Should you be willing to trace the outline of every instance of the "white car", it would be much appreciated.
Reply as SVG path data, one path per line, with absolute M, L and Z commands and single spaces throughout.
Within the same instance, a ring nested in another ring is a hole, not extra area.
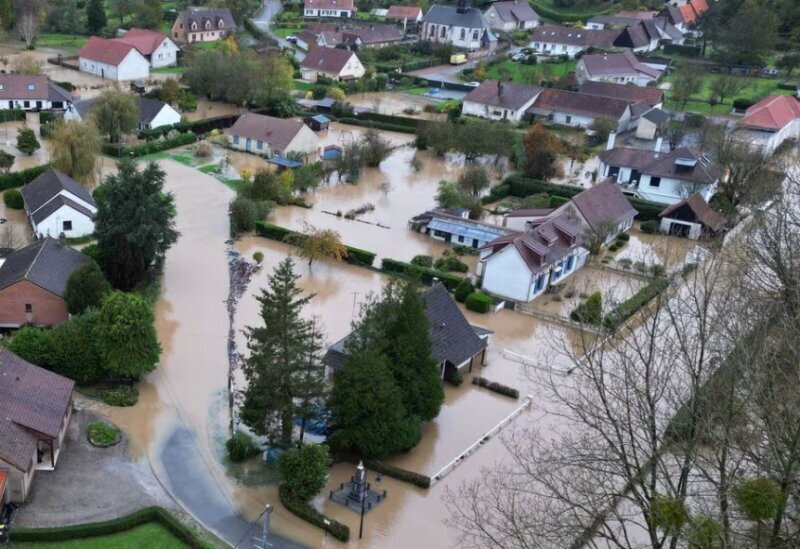
M 464 84 L 467 86 L 474 87 L 478 87 L 480 86 L 480 82 L 475 81 L 471 81 Z

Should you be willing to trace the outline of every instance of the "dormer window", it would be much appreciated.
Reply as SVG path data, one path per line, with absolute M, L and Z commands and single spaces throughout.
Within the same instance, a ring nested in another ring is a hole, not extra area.
M 205 24 L 205 28 L 206 30 L 210 30 L 211 29 L 211 25 L 210 21 L 206 21 Z
M 224 22 L 221 18 L 218 22 L 218 28 L 222 29 L 224 26 Z
M 191 30 L 197 30 L 197 24 L 196 22 L 192 22 L 191 25 Z
M 33 84 L 28 84 L 27 88 L 29 92 L 30 91 L 34 91 L 35 89 L 35 85 Z

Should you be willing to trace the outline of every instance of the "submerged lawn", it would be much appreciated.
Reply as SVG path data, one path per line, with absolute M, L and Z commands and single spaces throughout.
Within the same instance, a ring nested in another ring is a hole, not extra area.
M 79 549 L 137 549 L 141 548 L 156 549 L 178 549 L 188 547 L 160 524 L 153 522 L 139 526 L 127 531 L 110 535 L 81 539 L 48 543 L 16 543 L 16 547 L 28 549 Z

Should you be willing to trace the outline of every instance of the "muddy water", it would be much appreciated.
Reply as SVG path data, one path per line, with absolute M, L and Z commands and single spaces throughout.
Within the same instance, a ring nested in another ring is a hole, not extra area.
M 241 110 L 238 106 L 232 104 L 214 101 L 211 101 L 205 98 L 198 98 L 198 105 L 195 111 L 183 113 L 187 120 L 191 121 L 200 120 L 213 117 L 236 114 L 240 114 Z
M 630 231 L 631 238 L 628 243 L 612 256 L 614 261 L 618 261 L 624 258 L 630 259 L 633 263 L 643 262 L 647 265 L 659 264 L 666 266 L 668 270 L 679 268 L 686 263 L 687 253 L 691 252 L 698 245 L 702 246 L 704 244 L 684 238 L 660 234 L 645 234 L 635 228 Z
M 376 112 L 389 115 L 406 116 L 414 116 L 420 118 L 441 120 L 446 119 L 446 115 L 437 113 L 427 113 L 423 110 L 426 106 L 437 105 L 436 101 L 424 97 L 403 93 L 377 92 L 368 92 L 348 96 L 347 101 L 355 106 L 369 108 Z M 413 113 L 403 112 L 411 108 Z
M 0 219 L 5 218 L 6 222 L 0 225 L 0 248 L 20 248 L 32 241 L 33 235 L 23 209 L 19 210 L 8 208 L 2 199 L 2 193 L 0 193 Z

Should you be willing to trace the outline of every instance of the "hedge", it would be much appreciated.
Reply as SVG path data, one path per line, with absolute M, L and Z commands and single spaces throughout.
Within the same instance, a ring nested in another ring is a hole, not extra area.
M 385 475 L 414 485 L 426 489 L 430 487 L 431 483 L 431 478 L 427 476 L 378 461 L 372 460 L 363 460 L 365 467 L 372 470 Z
M 256 222 L 256 234 L 269 239 L 284 242 L 287 236 L 300 235 L 296 231 L 261 221 Z M 354 265 L 370 267 L 373 265 L 376 254 L 369 251 L 349 246 L 345 246 L 347 253 L 346 262 Z
M 745 98 L 738 98 L 733 101 L 733 108 L 737 110 L 746 110 L 752 106 L 757 102 L 751 99 Z
M 404 117 L 373 112 L 365 112 L 357 114 L 357 118 L 396 126 L 403 126 L 414 132 L 415 132 L 419 124 L 419 120 L 414 118 Z
M 569 199 L 561 196 L 556 195 L 550 195 L 549 200 L 548 208 L 557 208 L 569 202 Z
M 129 515 L 108 521 L 61 527 L 45 528 L 14 528 L 12 534 L 13 542 L 57 542 L 90 538 L 120 533 L 151 522 L 156 522 L 163 526 L 180 541 L 193 548 L 205 548 L 210 546 L 196 536 L 194 532 L 179 521 L 165 509 L 161 507 L 152 506 L 143 508 Z
M 6 207 L 12 209 L 20 210 L 24 208 L 24 201 L 21 192 L 17 189 L 10 189 L 3 193 L 3 200 Z
M 439 280 L 450 291 L 454 291 L 464 278 L 432 268 L 421 267 L 389 258 L 383 258 L 381 265 L 381 271 L 402 275 L 420 276 L 422 282 L 429 285 L 433 284 L 435 278 Z
M 181 133 L 192 131 L 197 134 L 202 134 L 207 133 L 214 129 L 226 129 L 231 127 L 238 119 L 240 115 L 224 115 L 190 122 L 184 121 L 171 125 L 163 126 L 149 130 L 144 130 L 139 132 L 139 138 L 149 141 L 165 136 L 171 131 L 176 130 Z
M 481 313 L 486 313 L 490 311 L 492 302 L 491 296 L 478 292 L 473 292 L 466 297 L 465 304 L 466 308 L 471 311 Z
M 473 376 L 472 380 L 472 384 L 482 387 L 502 395 L 517 399 L 519 398 L 519 392 L 516 388 L 509 387 L 499 383 L 491 381 L 479 376 Z
M 173 138 L 161 141 L 151 141 L 143 144 L 126 147 L 115 144 L 105 144 L 103 147 L 103 153 L 116 158 L 132 157 L 137 157 L 160 152 L 193 143 L 197 141 L 197 135 L 190 131 Z
M 42 165 L 19 171 L 0 175 L 0 191 L 4 191 L 8 189 L 19 187 L 26 184 L 40 176 L 45 171 L 51 166 L 47 165 Z
M 588 9 L 581 12 L 564 12 L 554 9 L 551 5 L 538 1 L 531 1 L 533 8 L 539 16 L 560 23 L 580 21 L 586 21 L 596 16 L 608 13 L 615 8 L 605 8 L 592 10 Z
M 322 514 L 309 504 L 292 498 L 287 485 L 283 482 L 279 487 L 279 496 L 282 504 L 292 513 L 302 519 L 328 532 L 335 538 L 344 542 L 349 542 L 350 532 L 348 526 Z M 327 526 L 324 521 L 329 521 Z
M 416 129 L 412 129 L 406 126 L 379 122 L 375 121 L 349 117 L 337 119 L 337 121 L 343 124 L 353 125 L 401 133 L 416 133 Z
M 0 118 L 3 122 L 14 121 L 26 121 L 26 112 L 22 110 L 16 109 L 9 109 L 7 110 L 3 110 Z
M 665 54 L 676 55 L 687 57 L 700 57 L 702 50 L 699 46 L 671 44 L 664 44 L 663 50 Z
M 649 284 L 641 289 L 630 298 L 622 302 L 612 311 L 605 315 L 603 322 L 604 326 L 609 329 L 614 329 L 618 327 L 628 319 L 643 308 L 653 299 L 662 293 L 669 285 L 669 281 L 663 277 L 657 277 Z

